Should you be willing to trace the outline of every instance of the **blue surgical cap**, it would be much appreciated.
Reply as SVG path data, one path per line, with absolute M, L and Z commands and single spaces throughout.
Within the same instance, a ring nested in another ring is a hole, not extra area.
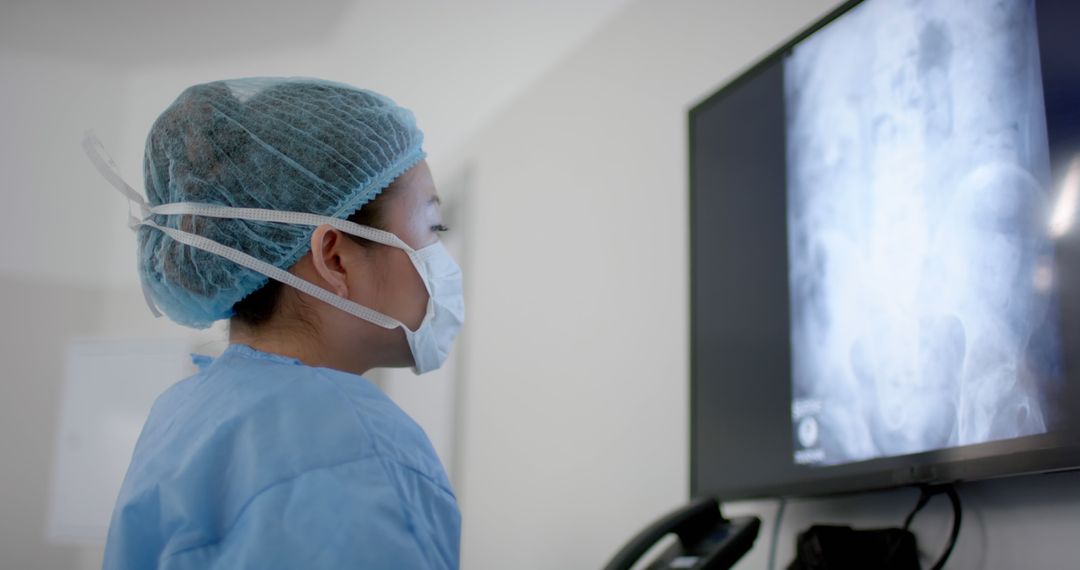
M 382 95 L 340 83 L 304 78 L 244 78 L 200 84 L 187 88 L 155 121 L 146 140 L 144 164 L 145 188 L 150 205 L 185 202 L 302 212 L 347 219 L 424 157 L 421 133 L 411 112 Z M 233 305 L 265 284 L 268 278 L 216 255 L 178 242 L 156 229 L 144 225 L 137 230 L 139 271 L 144 287 L 158 308 L 176 323 L 202 329 L 233 314 Z M 153 222 L 205 237 L 286 270 L 310 249 L 311 227 L 247 220 L 154 214 Z

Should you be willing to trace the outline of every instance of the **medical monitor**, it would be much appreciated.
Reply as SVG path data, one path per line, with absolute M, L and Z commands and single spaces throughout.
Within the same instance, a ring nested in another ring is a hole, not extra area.
M 694 496 L 713 495 L 726 499 L 784 495 L 812 495 L 1080 468 L 1080 167 L 1080 3 L 1070 0 L 868 0 L 847 3 L 691 109 L 689 116 L 691 221 L 691 485 Z

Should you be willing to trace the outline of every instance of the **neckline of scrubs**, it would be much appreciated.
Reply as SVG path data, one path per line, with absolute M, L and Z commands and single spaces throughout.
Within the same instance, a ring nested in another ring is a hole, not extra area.
M 265 352 L 244 344 L 234 343 L 228 346 L 217 359 L 210 356 L 201 354 L 191 354 L 193 363 L 198 367 L 202 369 L 217 360 L 231 356 L 237 356 L 270 361 L 293 365 L 299 365 L 303 366 L 303 363 L 298 359 L 277 354 Z
M 300 365 L 304 365 L 299 359 L 262 351 L 245 344 L 235 343 L 229 345 L 223 353 L 222 356 L 230 354 L 241 354 L 245 356 L 278 362 L 287 364 Z

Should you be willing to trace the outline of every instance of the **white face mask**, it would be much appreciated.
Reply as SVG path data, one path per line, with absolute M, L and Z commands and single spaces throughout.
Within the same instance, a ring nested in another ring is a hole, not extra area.
M 290 286 L 357 317 L 387 329 L 402 328 L 414 359 L 414 372 L 421 374 L 439 368 L 445 361 L 464 320 L 462 271 L 440 241 L 416 251 L 392 233 L 336 218 L 307 213 L 248 208 L 238 208 L 196 203 L 173 203 L 150 207 L 141 196 L 121 179 L 114 165 L 104 153 L 99 141 L 89 134 L 83 146 L 99 171 L 132 202 L 139 207 L 142 217 L 130 216 L 128 225 L 133 229 L 143 226 L 155 228 L 180 243 L 221 256 L 233 262 Z M 272 222 L 310 226 L 329 225 L 340 231 L 405 251 L 424 284 L 429 296 L 425 317 L 415 332 L 396 319 L 334 294 L 281 268 L 204 237 L 172 228 L 158 225 L 148 217 L 153 214 L 166 215 L 187 215 Z M 144 295 L 155 317 L 160 315 L 144 287 Z

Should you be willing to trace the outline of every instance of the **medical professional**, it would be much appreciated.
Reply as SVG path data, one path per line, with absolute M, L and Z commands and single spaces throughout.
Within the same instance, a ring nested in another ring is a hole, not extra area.
M 413 114 L 382 95 L 343 84 L 306 78 L 246 78 L 195 85 L 185 90 L 155 121 L 146 140 L 144 164 L 146 199 L 124 182 L 92 133 L 83 145 L 100 172 L 133 202 L 130 224 L 137 234 L 139 275 L 150 307 L 184 326 L 203 328 L 229 318 L 229 347 L 217 358 L 195 356 L 200 372 L 172 386 L 156 400 L 139 438 L 112 516 L 104 558 L 104 569 L 260 569 L 457 568 L 461 517 L 447 476 L 422 429 L 362 375 L 377 367 L 411 367 L 419 374 L 441 366 L 464 319 L 461 271 L 438 239 L 444 228 L 437 196 Z

